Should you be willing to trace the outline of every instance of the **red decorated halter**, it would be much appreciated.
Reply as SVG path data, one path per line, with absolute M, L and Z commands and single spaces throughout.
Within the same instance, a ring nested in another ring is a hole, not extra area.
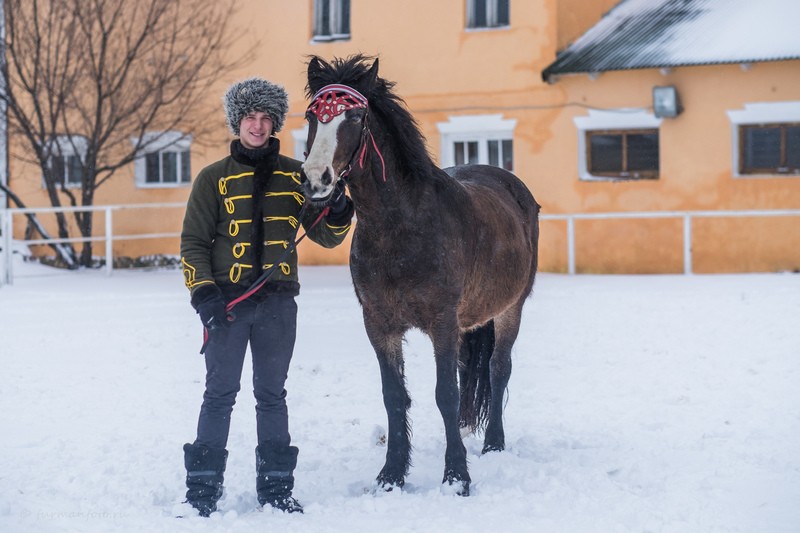
M 366 109 L 368 106 L 368 101 L 361 93 L 351 87 L 339 84 L 331 84 L 325 86 L 314 95 L 308 109 L 311 112 L 316 116 L 321 123 L 328 123 L 335 117 L 350 109 L 361 108 Z
M 308 110 L 315 115 L 320 122 L 324 124 L 330 122 L 336 117 L 351 109 L 368 109 L 368 99 L 357 90 L 343 84 L 330 84 L 323 87 L 313 95 Z M 360 154 L 358 160 L 360 168 L 364 169 L 364 161 L 367 149 L 366 137 L 369 136 L 373 147 L 381 162 L 383 182 L 386 182 L 386 172 L 385 161 L 365 120 L 360 149 Z M 352 162 L 341 173 L 342 178 L 350 174 Z

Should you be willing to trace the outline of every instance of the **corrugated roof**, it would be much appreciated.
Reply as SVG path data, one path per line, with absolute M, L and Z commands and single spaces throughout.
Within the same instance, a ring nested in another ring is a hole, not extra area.
M 556 60 L 542 72 L 543 80 L 548 81 L 553 75 L 647 68 L 663 68 L 709 64 L 742 63 L 800 59 L 800 0 L 623 0 L 590 29 L 560 54 Z

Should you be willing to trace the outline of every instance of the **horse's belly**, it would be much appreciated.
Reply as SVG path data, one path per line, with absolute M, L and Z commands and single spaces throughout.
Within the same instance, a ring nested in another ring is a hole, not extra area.
M 527 297 L 533 274 L 534 264 L 532 252 L 524 240 L 512 245 L 508 242 L 500 249 L 494 249 L 480 256 L 493 258 L 490 263 L 478 263 L 468 278 L 458 308 L 458 316 L 459 324 L 462 329 L 469 329 L 482 324 L 501 314 L 513 306 L 517 305 L 521 298 Z
M 441 265 L 433 266 L 429 264 L 413 263 L 404 264 L 400 259 L 389 261 L 390 265 L 378 258 L 371 260 L 361 259 L 355 261 L 351 260 L 351 272 L 358 297 L 366 315 L 375 320 L 381 320 L 401 328 L 415 327 L 425 330 L 443 314 L 443 309 L 450 307 L 455 313 L 458 303 L 459 292 L 454 284 L 443 283 L 440 276 L 443 272 Z

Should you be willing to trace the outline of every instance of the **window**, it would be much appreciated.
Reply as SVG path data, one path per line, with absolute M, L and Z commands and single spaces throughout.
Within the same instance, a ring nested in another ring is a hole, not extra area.
M 308 135 L 308 125 L 306 124 L 301 128 L 296 129 L 291 132 L 294 143 L 294 147 L 293 158 L 299 161 L 305 161 L 307 149 L 306 147 Z
M 484 141 L 458 141 L 453 143 L 454 151 L 454 165 L 471 164 L 487 164 L 500 167 L 510 171 L 513 170 L 513 139 L 488 139 Z M 482 157 L 484 151 L 486 155 Z
M 501 167 L 512 172 L 513 168 L 513 139 L 503 139 L 501 140 L 491 140 L 487 141 L 489 153 L 489 159 L 488 163 L 491 165 Z
M 776 102 L 745 104 L 743 110 L 727 111 L 732 124 L 732 146 L 733 160 L 732 164 L 734 175 L 752 178 L 760 175 L 765 177 L 784 176 L 800 176 L 800 101 Z
M 86 139 L 81 136 L 66 136 L 62 135 L 55 138 L 51 145 L 51 151 L 49 159 L 49 164 L 53 179 L 57 185 L 62 185 L 69 188 L 82 186 L 83 159 L 86 153 Z
M 313 40 L 318 41 L 345 40 L 350 38 L 350 0 L 314 0 L 314 27 Z
M 480 115 L 476 116 L 466 116 L 450 117 L 449 122 L 437 123 L 441 136 L 441 165 L 445 167 L 464 164 L 487 164 L 500 167 L 510 171 L 514 171 L 513 148 L 513 132 L 516 125 L 516 120 L 510 119 L 502 119 L 502 115 Z
M 146 153 L 146 163 L 145 182 L 148 184 L 173 184 L 181 182 L 187 183 L 191 180 L 190 167 L 190 152 L 187 150 L 175 151 L 166 149 L 162 151 Z
M 510 0 L 467 0 L 467 28 L 491 28 L 509 26 L 510 22 Z
M 600 130 L 591 130 L 586 132 L 586 144 L 588 153 L 586 154 L 587 168 L 591 175 L 630 179 L 657 179 L 659 167 L 659 139 L 658 130 L 652 129 L 633 129 L 616 131 Z
M 76 155 L 52 155 L 50 161 L 51 169 L 53 177 L 56 183 L 68 187 L 80 187 L 82 182 L 82 173 L 83 167 L 80 157 Z
M 141 156 L 136 159 L 134 172 L 137 184 L 141 187 L 165 187 L 185 185 L 191 183 L 191 172 L 190 139 L 185 135 L 178 132 L 149 133 L 143 140 L 144 147 Z M 138 140 L 134 139 L 134 143 Z
M 660 166 L 659 127 L 663 120 L 644 110 L 619 109 L 617 110 L 589 110 L 588 115 L 573 118 L 578 131 L 578 165 L 580 179 L 586 181 L 629 180 L 642 179 L 658 179 Z
M 788 124 L 744 125 L 740 126 L 739 138 L 741 145 L 739 150 L 740 154 L 740 174 L 800 174 L 800 123 Z
M 472 141 L 468 142 L 460 141 L 453 143 L 454 151 L 454 161 L 456 165 L 473 164 L 479 164 L 478 153 L 478 141 Z

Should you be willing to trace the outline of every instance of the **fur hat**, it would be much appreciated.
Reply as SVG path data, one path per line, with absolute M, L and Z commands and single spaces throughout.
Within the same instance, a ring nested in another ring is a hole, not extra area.
M 273 122 L 273 134 L 281 130 L 288 110 L 288 95 L 283 87 L 260 78 L 254 77 L 232 84 L 223 97 L 227 125 L 232 134 L 238 136 L 241 121 L 249 112 L 260 111 L 269 115 Z

